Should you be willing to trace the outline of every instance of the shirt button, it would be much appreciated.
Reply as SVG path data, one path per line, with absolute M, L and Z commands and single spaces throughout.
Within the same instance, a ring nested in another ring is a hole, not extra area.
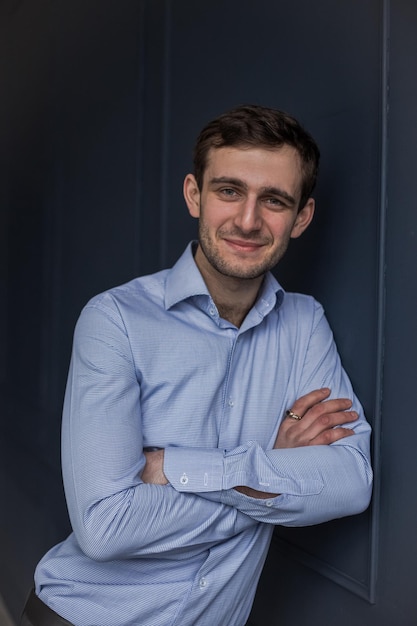
M 185 474 L 187 473 L 185 473 L 181 476 L 180 481 L 182 485 L 186 485 L 187 484 L 189 480 L 187 475 Z
M 230 407 L 233 407 L 234 405 L 234 401 L 231 399 L 230 398 L 228 403 Z
M 199 587 L 201 588 L 205 588 L 207 585 L 207 581 L 205 577 L 202 577 L 199 582 Z
M 214 308 L 210 308 L 209 311 L 210 315 L 213 316 L 216 314 L 216 310 Z
M 272 507 L 273 503 L 273 501 L 271 500 L 267 500 L 265 504 L 266 504 L 267 507 Z

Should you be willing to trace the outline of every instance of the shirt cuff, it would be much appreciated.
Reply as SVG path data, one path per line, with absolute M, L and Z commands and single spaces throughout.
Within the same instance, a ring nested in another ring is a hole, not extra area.
M 224 452 L 219 449 L 209 449 L 185 447 L 167 447 L 164 452 L 164 464 L 163 471 L 170 484 L 178 491 L 183 492 L 201 493 L 215 491 L 221 491 L 223 487 L 224 459 Z

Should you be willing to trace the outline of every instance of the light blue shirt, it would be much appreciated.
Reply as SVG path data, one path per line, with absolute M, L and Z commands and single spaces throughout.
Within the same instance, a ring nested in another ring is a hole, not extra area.
M 266 275 L 259 297 L 240 328 L 221 318 L 195 264 L 190 245 L 172 269 L 140 278 L 95 297 L 86 305 L 77 324 L 63 415 L 63 475 L 73 534 L 46 554 L 35 571 L 36 592 L 46 604 L 77 626 L 243 626 L 247 620 L 275 524 L 305 526 L 364 511 L 370 501 L 372 476 L 369 458 L 370 428 L 342 366 L 322 307 L 311 297 L 284 292 L 271 273 Z M 297 398 L 322 386 L 331 388 L 333 397 L 349 397 L 361 418 L 354 424 L 355 434 L 332 445 L 272 450 L 281 420 Z M 145 446 L 165 447 L 164 471 L 170 483 L 163 486 L 143 483 L 140 476 L 146 462 L 142 451 Z M 244 495 L 233 488 L 242 485 L 281 496 L 257 500 Z

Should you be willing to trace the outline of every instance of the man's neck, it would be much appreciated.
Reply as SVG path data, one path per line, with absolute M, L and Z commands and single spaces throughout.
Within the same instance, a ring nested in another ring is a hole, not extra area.
M 228 321 L 238 328 L 241 326 L 245 318 L 251 307 L 240 308 L 236 306 L 231 306 L 227 304 L 222 304 L 214 300 L 216 305 L 219 312 L 220 317 Z
M 263 276 L 252 279 L 246 279 L 230 277 L 220 273 L 209 263 L 199 247 L 195 256 L 195 260 L 221 317 L 229 321 L 237 327 L 240 327 L 247 314 L 252 307 L 258 295 L 259 290 L 263 281 Z

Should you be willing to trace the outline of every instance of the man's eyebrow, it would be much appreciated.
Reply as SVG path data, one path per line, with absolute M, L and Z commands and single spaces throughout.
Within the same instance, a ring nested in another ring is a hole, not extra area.
M 224 176 L 220 177 L 214 177 L 208 182 L 211 184 L 228 184 L 245 189 L 246 190 L 247 189 L 247 185 L 241 180 L 236 178 Z
M 285 191 L 279 188 L 273 187 L 265 187 L 261 189 L 262 196 L 263 195 L 273 195 L 284 198 L 288 203 L 295 205 L 297 201 L 292 195 Z

